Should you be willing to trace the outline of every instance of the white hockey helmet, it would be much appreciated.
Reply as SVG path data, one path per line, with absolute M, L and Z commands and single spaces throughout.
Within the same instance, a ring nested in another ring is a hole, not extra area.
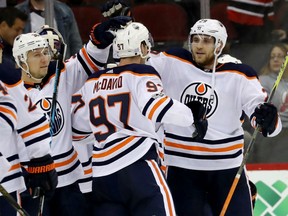
M 191 51 L 191 41 L 192 37 L 191 36 L 196 34 L 197 35 L 206 35 L 214 37 L 215 41 L 215 50 L 219 47 L 221 46 L 221 41 L 223 45 L 218 55 L 221 53 L 223 48 L 225 47 L 227 39 L 227 32 L 225 26 L 219 21 L 215 19 L 200 19 L 194 24 L 190 31 L 188 41 L 190 49 Z
M 39 30 L 35 31 L 37 33 L 43 37 L 47 40 L 49 44 L 53 54 L 53 59 L 57 60 L 60 55 L 60 54 L 65 57 L 66 51 L 66 47 L 67 47 L 60 32 L 56 29 L 51 27 L 48 25 L 43 25 Z
M 21 63 L 23 63 L 27 65 L 27 55 L 28 51 L 31 51 L 35 49 L 42 48 L 48 48 L 49 46 L 48 41 L 37 33 L 29 33 L 25 34 L 22 34 L 16 37 L 14 41 L 13 48 L 12 50 L 14 58 L 17 64 L 20 68 L 22 68 Z
M 154 45 L 152 37 L 148 30 L 143 24 L 137 22 L 133 22 L 129 24 L 125 27 L 125 28 L 117 30 L 117 32 L 115 32 L 116 36 L 113 42 L 113 50 L 116 54 L 116 56 L 120 58 L 131 57 L 140 55 L 142 58 L 146 58 L 148 56 L 143 54 L 141 50 L 141 45 L 144 41 L 148 48 L 148 52 L 150 52 L 152 46 Z

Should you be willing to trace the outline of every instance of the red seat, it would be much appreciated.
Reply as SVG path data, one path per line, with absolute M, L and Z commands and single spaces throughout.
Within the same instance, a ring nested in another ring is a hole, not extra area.
M 176 41 L 183 42 L 187 39 L 188 35 L 188 16 L 185 10 L 181 6 L 174 3 L 152 3 L 148 4 L 138 5 L 132 7 L 132 12 L 136 22 L 137 21 L 143 23 L 150 31 L 155 42 L 159 42 Z
M 97 7 L 82 6 L 78 6 L 76 7 L 71 7 L 78 25 L 79 32 L 83 42 L 86 43 L 89 39 L 89 37 L 90 31 L 93 25 L 103 20 L 103 17 L 100 11 Z

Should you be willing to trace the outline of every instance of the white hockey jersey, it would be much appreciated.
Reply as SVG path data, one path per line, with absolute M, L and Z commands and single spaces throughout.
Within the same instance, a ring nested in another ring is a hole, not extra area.
M 1 166 L 0 173 L 0 181 L 6 176 L 8 172 L 11 167 L 11 165 L 6 158 L 5 154 L 10 157 L 8 150 L 11 152 L 17 152 L 16 147 L 16 143 L 13 143 L 13 136 L 15 136 L 16 127 L 17 119 L 17 110 L 15 104 L 15 102 L 12 97 L 8 94 L 7 90 L 2 82 L 0 80 L 0 126 L 1 124 L 0 131 L 0 168 Z M 14 147 L 14 151 L 13 150 L 11 151 Z M 4 152 L 4 156 L 3 154 L 2 152 Z
M 230 63 L 224 64 L 219 64 L 216 69 L 215 78 L 215 86 L 212 99 L 210 96 L 212 89 L 212 73 L 195 66 L 192 59 L 191 53 L 184 49 L 173 49 L 153 55 L 147 63 L 151 65 L 158 71 L 162 79 L 165 94 L 183 103 L 195 100 L 201 102 L 207 109 L 208 129 L 204 140 L 200 142 L 194 142 L 190 136 L 192 132 L 190 128 L 186 128 L 169 125 L 164 125 L 165 133 L 165 138 L 164 142 L 165 150 L 164 160 L 166 165 L 182 167 L 187 169 L 202 170 L 218 170 L 238 167 L 242 163 L 244 142 L 242 124 L 240 120 L 243 111 L 250 117 L 259 103 L 263 103 L 267 96 L 258 80 L 256 73 L 252 68 L 246 65 Z M 279 118 L 277 129 L 272 135 L 276 135 L 281 129 L 281 122 Z
M 72 107 L 71 111 L 72 121 L 72 143 L 75 149 L 78 154 L 78 157 L 82 165 L 84 172 L 83 178 L 78 180 L 79 186 L 82 193 L 87 193 L 92 191 L 92 154 L 93 146 L 96 141 L 93 135 L 92 130 L 88 132 L 84 132 L 80 130 L 77 126 L 79 126 L 79 121 L 83 120 L 82 115 L 86 116 L 85 122 L 88 123 L 89 121 L 89 117 L 88 113 L 89 111 L 86 107 L 84 102 L 82 98 L 82 93 L 81 88 L 77 93 L 72 96 Z M 77 118 L 81 117 L 81 119 Z
M 82 116 L 83 121 L 79 116 L 79 130 L 88 132 L 92 130 L 97 141 L 94 146 L 92 159 L 93 177 L 105 176 L 114 173 L 123 168 L 133 163 L 145 155 L 148 150 L 160 140 L 155 131 L 155 122 L 162 122 L 169 123 L 186 127 L 190 126 L 192 131 L 193 116 L 190 109 L 183 104 L 166 96 L 162 91 L 162 84 L 158 73 L 151 66 L 135 64 L 128 65 L 105 70 L 90 76 L 82 89 L 83 95 L 83 99 L 90 112 Z M 87 117 L 89 120 L 89 125 L 87 122 Z
M 73 57 L 66 61 L 64 67 L 61 71 L 60 75 L 60 79 L 58 87 L 58 95 L 56 105 L 56 113 L 53 126 L 53 135 L 51 147 L 53 159 L 54 159 L 56 169 L 58 176 L 58 183 L 57 188 L 72 184 L 83 177 L 83 169 L 78 158 L 77 154 L 72 145 L 71 116 L 71 101 L 72 95 L 78 91 L 83 85 L 90 74 L 99 70 L 106 63 L 108 56 L 109 48 L 102 50 L 97 49 L 90 41 L 77 53 L 76 57 Z M 25 83 L 25 87 L 28 89 L 28 93 L 32 100 L 33 104 L 36 104 L 45 114 L 49 119 L 50 115 L 52 98 L 54 89 L 55 71 L 55 65 L 51 62 L 48 74 L 44 79 L 41 84 L 33 84 Z
M 22 149 L 24 147 L 27 154 L 27 160 L 44 156 L 51 153 L 50 148 L 50 143 L 51 139 L 48 121 L 41 111 L 31 104 L 31 99 L 26 95 L 27 91 L 24 87 L 21 77 L 21 71 L 15 68 L 15 66 L 9 63 L 4 61 L 0 66 L 1 73 L 0 77 L 4 84 L 7 91 L 15 101 L 14 105 L 17 110 L 17 123 L 10 139 L 5 140 L 7 145 L 6 146 L 1 146 L 1 153 L 4 155 L 11 165 L 8 173 L 1 182 L 1 183 L 8 192 L 20 191 L 25 190 L 25 186 L 20 164 L 19 155 L 20 150 L 17 145 L 16 146 L 18 137 L 23 143 Z

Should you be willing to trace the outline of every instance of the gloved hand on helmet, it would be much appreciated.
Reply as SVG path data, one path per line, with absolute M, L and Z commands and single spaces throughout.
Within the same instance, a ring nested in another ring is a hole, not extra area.
M 104 49 L 110 45 L 112 44 L 114 37 L 115 39 L 115 34 L 112 32 L 118 29 L 122 28 L 132 21 L 132 18 L 127 16 L 118 16 L 107 20 L 101 23 L 98 23 L 92 27 L 90 34 L 90 39 L 94 45 L 98 47 L 100 49 Z

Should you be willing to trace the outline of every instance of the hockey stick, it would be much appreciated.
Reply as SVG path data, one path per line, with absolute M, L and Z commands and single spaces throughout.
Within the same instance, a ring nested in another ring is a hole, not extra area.
M 56 108 L 57 97 L 58 91 L 58 87 L 60 74 L 59 61 L 63 60 L 62 59 L 61 57 L 60 60 L 57 60 L 56 64 L 55 79 L 54 84 L 54 88 L 53 92 L 51 108 L 50 119 L 50 125 L 51 135 L 53 135 L 53 127 L 55 118 Z
M 220 216 L 224 216 L 227 210 L 229 204 L 231 200 L 237 185 L 242 173 L 247 160 L 253 146 L 254 146 L 259 129 L 259 126 L 257 126 L 254 131 L 251 139 L 247 147 L 246 153 L 244 154 L 242 162 L 238 170 L 234 179 L 231 187 L 225 201 L 221 211 Z M 288 54 L 287 52 L 285 59 L 285 60 L 281 67 L 278 75 L 276 81 L 275 81 L 270 94 L 267 101 L 268 103 L 271 102 L 276 90 L 278 87 L 284 73 L 286 69 L 286 67 L 288 63 Z
M 43 210 L 45 197 L 43 193 L 41 196 L 40 194 L 39 207 L 38 212 L 38 216 L 42 216 L 43 214 Z
M 32 198 L 34 199 L 39 197 L 39 203 L 37 216 L 42 216 L 43 213 L 44 201 L 45 198 L 43 190 L 39 187 L 36 187 L 34 191 L 33 192 Z
M 0 183 L 0 192 L 1 192 L 3 196 L 14 209 L 22 216 L 29 216 L 29 215 L 15 200 L 7 191 Z

